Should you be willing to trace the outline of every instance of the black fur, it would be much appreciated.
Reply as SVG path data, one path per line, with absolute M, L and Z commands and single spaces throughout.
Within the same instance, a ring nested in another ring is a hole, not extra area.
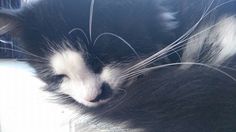
M 122 41 L 118 38 L 111 35 L 104 35 L 94 43 L 96 38 L 101 34 L 107 32 L 115 34 L 126 40 L 137 52 L 141 56 L 152 53 L 161 49 L 167 43 L 171 42 L 173 36 L 165 25 L 166 22 L 161 15 L 165 10 L 161 8 L 158 0 L 150 0 L 146 1 L 140 0 L 123 0 L 119 1 L 115 0 L 103 0 L 95 1 L 92 26 L 91 39 L 89 33 L 89 21 L 91 0 L 44 0 L 30 7 L 27 7 L 21 10 L 12 12 L 12 17 L 18 21 L 17 24 L 18 33 L 21 42 L 26 50 L 34 54 L 43 58 L 47 58 L 50 57 L 49 47 L 53 47 L 55 49 L 61 49 L 58 45 L 62 45 L 62 41 L 69 41 L 73 48 L 81 52 L 81 47 L 89 52 L 89 54 L 84 56 L 88 64 L 94 72 L 100 72 L 103 65 L 113 62 L 130 61 L 130 59 L 135 60 L 141 59 Z M 48 62 L 37 62 L 38 57 L 32 56 L 26 56 L 32 61 L 28 61 L 37 71 L 40 78 L 47 82 L 53 78 L 52 73 L 48 66 Z M 83 29 L 89 41 L 87 42 L 85 35 L 78 30 L 70 33 L 75 28 Z M 2 16 L 7 12 L 9 11 L 3 11 Z M 47 72 L 41 72 L 46 70 Z
M 10 15 L 18 20 L 16 28 L 20 29 L 20 37 L 24 44 L 25 49 L 43 58 L 50 57 L 49 46 L 50 41 L 53 48 L 59 49 L 63 40 L 69 41 L 75 50 L 82 51 L 81 47 L 88 49 L 89 55 L 85 57 L 88 64 L 94 72 L 99 73 L 102 66 L 96 57 L 106 64 L 113 62 L 130 61 L 133 55 L 134 61 L 138 60 L 133 52 L 119 39 L 110 35 L 106 35 L 97 41 L 96 45 L 92 46 L 97 36 L 102 33 L 107 32 L 117 34 L 129 42 L 141 56 L 150 54 L 156 52 L 182 34 L 194 24 L 198 21 L 204 11 L 212 1 L 194 0 L 187 0 L 175 1 L 169 0 L 166 4 L 174 11 L 178 11 L 179 26 L 174 33 L 170 33 L 165 26 L 165 20 L 159 15 L 166 10 L 160 6 L 160 1 L 156 0 L 95 0 L 91 40 L 89 37 L 89 28 L 90 0 L 44 0 L 44 1 L 22 10 L 14 12 Z M 148 132 L 236 132 L 236 81 L 216 70 L 200 66 L 194 66 L 189 69 L 183 71 L 177 67 L 169 67 L 157 70 L 150 73 L 139 78 L 130 85 L 121 85 L 126 94 L 122 93 L 106 104 L 102 106 L 94 108 L 84 108 L 86 112 L 95 116 L 94 123 L 98 122 L 109 121 L 114 122 L 118 125 L 127 121 L 131 123 L 128 126 L 130 131 L 135 128 L 141 128 Z M 47 61 L 39 62 L 32 60 L 39 58 L 32 56 L 28 56 L 31 60 L 29 62 L 37 71 L 39 77 L 47 83 L 52 91 L 59 84 L 54 81 L 60 82 L 60 79 L 52 73 Z M 231 14 L 235 13 L 235 3 L 233 2 L 223 6 L 203 20 L 203 23 L 216 20 L 225 14 Z M 68 33 L 75 28 L 80 28 L 84 30 L 88 39 L 79 31 Z M 234 77 L 236 74 L 234 70 L 220 69 L 229 73 Z M 211 9 L 219 3 L 225 2 L 222 0 L 215 0 Z M 173 61 L 178 61 L 174 55 Z M 233 60 L 230 66 L 234 65 Z M 171 2 L 172 6 L 168 2 Z
M 160 15 L 163 11 L 159 6 L 158 1 L 154 0 L 145 1 L 141 0 L 121 0 L 123 1 L 112 0 L 108 1 L 106 0 L 95 1 L 94 8 L 91 39 L 88 44 L 84 36 L 80 33 L 78 33 L 82 44 L 86 44 L 90 50 L 93 49 L 96 54 L 104 60 L 108 60 L 114 56 L 114 60 L 129 56 L 134 56 L 133 52 L 120 40 L 113 36 L 107 35 L 98 40 L 94 47 L 91 46 L 95 40 L 96 37 L 102 33 L 107 32 L 113 33 L 118 35 L 126 40 L 136 49 L 139 54 L 154 52 L 158 49 L 158 45 L 165 43 L 168 32 L 165 28 L 165 22 Z M 26 48 L 37 55 L 42 55 L 44 51 L 38 50 L 47 48 L 45 37 L 50 41 L 57 43 L 61 43 L 64 38 L 68 39 L 72 37 L 68 33 L 74 28 L 80 28 L 84 30 L 89 39 L 89 25 L 90 7 L 91 1 L 79 0 L 71 0 L 67 1 L 63 0 L 44 0 L 44 1 L 32 7 L 34 9 L 29 8 L 22 11 L 19 16 L 23 21 L 23 40 L 27 40 L 26 44 Z M 116 50 L 118 49 L 123 50 L 122 54 Z M 113 55 L 112 57 L 106 58 L 109 55 Z M 75 48 L 77 44 L 74 44 Z
M 99 108 L 91 111 L 96 117 L 93 123 L 101 121 L 113 121 L 118 124 L 125 121 L 129 121 L 131 130 L 135 128 L 144 128 L 145 132 L 232 132 L 236 131 L 236 88 L 235 90 L 236 82 L 228 77 L 217 71 L 207 68 L 195 66 L 187 70 L 181 70 L 177 67 L 170 67 L 157 70 L 134 83 L 131 86 L 124 88 L 127 93 L 125 97 L 121 96 L 119 102 L 115 101 L 108 106 L 104 106 L 104 108 Z M 235 76 L 235 72 L 230 71 Z

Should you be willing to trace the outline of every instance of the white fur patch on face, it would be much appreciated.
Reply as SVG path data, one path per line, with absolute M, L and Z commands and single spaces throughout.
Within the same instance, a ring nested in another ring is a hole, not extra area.
M 116 68 L 114 68 L 111 66 L 107 66 L 105 67 L 104 67 L 102 72 L 100 76 L 101 78 L 104 82 L 108 82 L 108 83 L 111 87 L 112 88 L 116 88 L 124 81 L 119 77 L 121 76 L 121 72 L 120 69 Z
M 52 56 L 51 61 L 51 66 L 52 66 L 55 73 L 58 74 L 64 74 L 68 76 L 70 78 L 75 78 L 77 76 L 79 72 L 81 79 L 84 79 L 91 74 L 90 70 L 88 69 L 82 56 L 81 53 L 70 50 L 64 50 L 66 51 L 57 52 Z
M 50 60 L 50 64 L 53 70 L 56 75 L 62 75 L 60 74 L 66 75 L 66 79 L 65 77 L 60 85 L 58 92 L 69 95 L 69 96 L 73 98 L 78 102 L 86 106 L 88 106 L 92 107 L 107 102 L 109 99 L 100 100 L 95 102 L 92 100 L 95 100 L 102 92 L 102 91 L 101 87 L 104 82 L 110 85 L 113 90 L 115 89 L 120 82 L 119 83 L 118 74 L 118 70 L 114 69 L 110 67 L 105 67 L 100 75 L 98 74 L 93 73 L 88 67 L 82 55 L 82 53 L 67 49 L 59 52 L 55 52 L 53 56 L 52 56 Z

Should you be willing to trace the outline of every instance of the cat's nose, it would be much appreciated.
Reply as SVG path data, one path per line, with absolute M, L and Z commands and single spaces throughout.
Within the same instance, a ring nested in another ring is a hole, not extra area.
M 112 90 L 109 84 L 104 82 L 101 87 L 101 93 L 94 99 L 89 102 L 98 102 L 100 100 L 104 100 L 110 98 L 112 95 Z

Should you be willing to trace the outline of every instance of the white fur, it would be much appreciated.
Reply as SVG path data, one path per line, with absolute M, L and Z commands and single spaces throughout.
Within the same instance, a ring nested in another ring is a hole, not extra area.
M 213 38 L 216 36 L 211 37 L 212 40 L 210 41 L 216 41 L 215 44 L 220 46 L 221 48 L 221 49 L 217 57 L 213 62 L 215 64 L 221 64 L 225 62 L 227 60 L 234 55 L 235 55 L 236 51 L 236 17 L 229 17 L 231 18 L 226 19 L 228 18 L 223 19 L 221 24 L 218 26 L 217 26 L 215 30 L 216 34 L 218 34 L 218 40 L 217 38 Z
M 116 68 L 112 66 L 107 66 L 105 67 L 104 67 L 102 72 L 100 76 L 102 80 L 102 81 L 106 82 L 110 85 L 112 89 L 115 89 L 124 81 L 120 78 L 121 74 L 121 70 L 118 68 Z
M 22 0 L 22 3 L 23 5 L 28 4 L 26 5 L 31 4 L 32 4 L 41 0 Z
M 101 94 L 101 86 L 103 82 L 109 83 L 114 90 L 118 83 L 118 79 L 114 77 L 118 75 L 117 70 L 113 69 L 112 70 L 108 67 L 104 68 L 103 72 L 99 75 L 92 72 L 87 66 L 81 53 L 71 50 L 68 49 L 63 51 L 57 52 L 51 57 L 51 66 L 56 74 L 63 74 L 67 76 L 67 78 L 65 78 L 60 86 L 59 92 L 66 94 L 72 97 L 77 101 L 87 106 L 96 106 L 100 104 L 104 103 L 108 100 L 102 100 L 98 102 L 90 102 L 93 100 L 100 94 Z
M 4 61 L 0 60 L 0 80 L 1 84 L 0 91 L 0 120 L 1 132 L 70 132 L 70 120 L 79 114 L 79 111 L 74 112 L 72 108 L 58 104 L 51 100 L 52 98 L 51 93 L 45 92 L 40 88 L 45 85 L 44 83 L 35 77 L 33 71 L 28 65 L 14 61 Z
M 177 28 L 178 24 L 178 23 L 175 17 L 176 13 L 167 11 L 165 13 L 164 11 L 161 15 L 161 16 L 165 21 L 164 20 L 165 24 L 164 22 L 166 28 L 169 30 L 171 30 Z
M 27 65 L 27 64 L 14 61 L 4 61 L 0 60 L 0 80 L 1 84 L 0 91 L 0 132 L 92 132 L 101 131 L 108 132 L 112 131 L 117 132 L 128 132 L 130 131 L 124 128 L 127 127 L 128 123 L 124 123 L 116 124 L 109 122 L 103 122 L 101 121 L 96 123 L 91 121 L 95 118 L 91 115 L 86 114 L 82 114 L 78 109 L 76 110 L 70 106 L 66 105 L 59 104 L 52 100 L 53 99 L 52 94 L 41 89 L 45 84 L 37 78 L 35 77 L 34 70 Z M 142 132 L 142 129 L 132 130 L 134 132 Z
M 208 64 L 213 65 L 220 65 L 227 61 L 229 59 L 236 54 L 236 17 L 232 16 L 230 17 L 226 17 L 221 19 L 214 25 L 208 25 L 200 30 L 198 35 L 193 35 L 189 41 L 188 41 L 185 49 L 183 53 L 182 60 L 184 62 L 199 62 Z M 203 54 L 203 50 L 205 50 L 207 46 L 208 50 L 208 51 Z M 213 26 L 212 27 L 214 28 L 208 29 L 206 28 Z

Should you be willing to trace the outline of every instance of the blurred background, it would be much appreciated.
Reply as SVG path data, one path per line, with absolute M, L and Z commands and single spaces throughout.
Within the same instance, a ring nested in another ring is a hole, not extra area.
M 19 52 L 13 50 L 17 50 L 16 46 L 20 46 L 12 40 L 10 36 L 6 34 L 7 35 L 0 36 L 0 59 L 11 59 L 22 58 L 23 56 L 24 55 Z M 18 9 L 26 4 L 30 4 L 37 1 L 38 0 L 0 0 L 0 9 L 4 8 L 11 9 Z

